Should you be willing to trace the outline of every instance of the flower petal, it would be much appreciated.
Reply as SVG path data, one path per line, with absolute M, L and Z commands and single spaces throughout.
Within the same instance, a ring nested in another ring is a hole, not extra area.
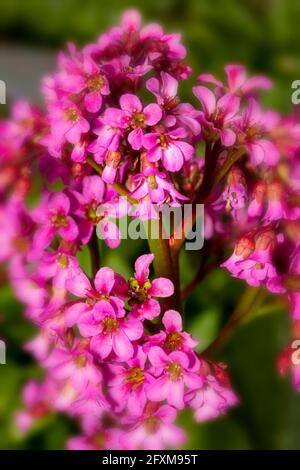
M 209 88 L 202 86 L 195 86 L 197 87 L 193 87 L 193 92 L 194 94 L 199 100 L 207 117 L 211 116 L 214 112 L 216 108 L 216 99 L 214 94 Z
M 78 272 L 71 278 L 66 281 L 66 288 L 69 292 L 78 297 L 84 298 L 87 297 L 87 291 L 91 290 L 91 285 L 89 280 L 87 276 L 80 270 L 78 270 Z
M 151 287 L 148 292 L 151 296 L 158 297 L 167 297 L 171 296 L 174 292 L 174 287 L 173 283 L 169 279 L 161 277 L 162 278 L 157 278 L 152 281 Z
M 114 285 L 114 272 L 111 268 L 105 267 L 104 267 L 97 271 L 94 282 L 96 288 L 99 293 L 109 295 Z
M 164 315 L 162 319 L 163 324 L 168 332 L 175 332 L 173 331 L 181 332 L 182 330 L 182 318 L 178 311 L 172 310 L 167 310 Z

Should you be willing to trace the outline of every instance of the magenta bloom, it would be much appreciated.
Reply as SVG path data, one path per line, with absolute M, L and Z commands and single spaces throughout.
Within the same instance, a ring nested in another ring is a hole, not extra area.
M 144 449 L 147 450 L 158 450 L 168 448 L 173 448 L 182 445 L 185 440 L 185 434 L 183 430 L 174 424 L 176 417 L 176 411 L 173 407 L 166 405 L 160 406 L 157 404 L 149 402 L 146 406 L 143 413 L 138 419 L 135 417 L 131 417 L 126 421 L 133 426 L 120 438 L 120 443 L 122 444 L 122 448 L 130 450 Z
M 49 252 L 45 253 L 39 264 L 38 271 L 41 276 L 47 279 L 52 279 L 53 286 L 57 289 L 64 289 L 66 284 L 67 279 L 72 278 L 78 269 L 79 264 L 77 259 L 72 255 L 66 251 L 62 249 L 55 252 Z
M 78 144 L 81 140 L 83 134 L 87 133 L 90 129 L 90 125 L 83 115 L 81 110 L 75 103 L 65 101 L 63 105 L 59 104 L 52 105 L 50 111 L 49 116 L 51 131 L 46 141 L 51 155 L 55 157 L 60 157 L 63 145 L 67 142 L 74 145 Z
M 148 126 L 152 126 L 158 123 L 162 116 L 161 108 L 156 104 L 150 104 L 143 108 L 142 104 L 138 97 L 132 94 L 126 94 L 121 96 L 120 101 L 120 106 L 122 111 L 119 115 L 119 124 L 121 128 L 125 128 L 130 130 L 127 139 L 133 149 L 138 150 L 142 147 L 143 141 L 143 130 Z M 113 112 L 113 108 L 110 108 L 110 112 Z
M 251 163 L 256 166 L 262 164 L 273 166 L 278 163 L 280 156 L 278 148 L 271 140 L 269 135 L 274 123 L 273 113 L 263 113 L 258 104 L 254 99 L 250 99 L 248 105 L 244 110 L 241 117 L 237 119 L 235 123 L 239 137 L 239 142 L 245 146 L 249 153 Z
M 81 346 L 78 341 L 70 350 L 58 347 L 53 350 L 43 364 L 48 369 L 51 376 L 57 381 L 65 381 L 69 380 L 73 387 L 79 392 L 81 392 L 89 386 L 99 386 L 102 380 L 102 375 L 100 370 L 95 363 L 94 358 L 86 348 Z
M 154 164 L 148 163 L 147 168 L 142 173 L 135 175 L 132 179 L 133 188 L 131 196 L 139 201 L 141 205 L 143 205 L 150 201 L 155 204 L 162 204 L 168 201 L 170 205 L 180 204 L 180 201 L 188 200 L 188 198 L 177 191 L 173 183 L 168 178 L 166 174 L 158 171 Z M 142 207 L 137 207 L 136 210 L 141 213 L 143 213 Z
M 190 392 L 186 397 L 186 403 L 195 410 L 194 414 L 196 421 L 201 422 L 214 419 L 225 414 L 228 410 L 230 408 L 237 405 L 239 401 L 232 389 L 226 372 L 223 370 L 221 365 L 207 363 L 203 361 L 200 368 L 200 373 L 203 378 L 203 386 L 198 390 Z
M 65 320 L 66 326 L 70 327 L 82 319 L 84 315 L 88 314 L 93 319 L 93 311 L 98 302 L 102 302 L 102 307 L 107 304 L 107 309 L 112 310 L 117 317 L 123 317 L 125 313 L 123 301 L 118 297 L 114 295 L 113 290 L 115 283 L 115 275 L 112 269 L 108 268 L 101 268 L 96 274 L 94 282 L 95 287 L 93 287 L 87 276 L 79 269 L 77 271 L 73 277 L 67 280 L 66 287 L 68 291 L 77 297 L 81 298 L 81 300 L 68 307 L 65 314 Z
M 283 286 L 280 278 L 272 261 L 272 255 L 276 242 L 273 231 L 266 231 L 257 235 L 254 245 L 251 240 L 244 237 L 238 242 L 235 251 L 231 257 L 220 266 L 226 267 L 233 276 L 244 280 L 251 286 L 256 287 L 264 285 L 272 292 L 277 293 L 281 293 L 285 292 L 285 288 Z
M 37 421 L 47 416 L 51 411 L 51 401 L 55 392 L 49 381 L 42 383 L 32 380 L 25 385 L 23 392 L 23 401 L 26 409 L 16 413 L 16 423 L 21 432 L 27 432 L 35 423 Z
M 60 53 L 60 65 L 64 69 L 57 77 L 57 86 L 61 93 L 62 89 L 66 93 L 73 95 L 84 93 L 84 104 L 87 111 L 95 114 L 101 108 L 102 102 L 102 97 L 106 96 L 110 93 L 108 81 L 105 75 L 97 63 L 91 57 L 87 50 L 83 50 L 83 54 L 79 54 L 75 49 L 74 45 L 69 45 L 70 58 Z
M 141 415 L 147 401 L 146 393 L 145 391 L 150 383 L 155 379 L 145 370 L 147 356 L 143 351 L 141 347 L 138 347 L 137 353 L 125 364 L 114 364 L 109 366 L 110 370 L 113 374 L 114 378 L 109 381 L 110 391 L 110 395 L 117 404 L 116 409 L 117 412 L 123 411 L 127 407 L 128 411 L 130 415 L 138 416 Z
M 185 389 L 194 390 L 202 386 L 203 381 L 201 377 L 190 369 L 190 362 L 189 358 L 184 352 L 178 351 L 171 352 L 168 356 L 158 345 L 150 349 L 148 356 L 153 368 L 153 373 L 156 377 L 155 382 L 149 386 L 147 393 L 148 399 L 155 402 L 160 401 L 167 400 L 168 403 L 178 409 L 183 409 L 185 405 L 184 401 Z
M 240 103 L 240 99 L 234 95 L 230 94 L 226 94 L 217 100 L 214 93 L 208 88 L 202 86 L 193 87 L 193 93 L 199 100 L 203 109 L 200 119 L 204 136 L 208 135 L 209 139 L 213 139 L 219 137 L 224 146 L 228 147 L 234 144 L 236 140 L 236 135 L 233 129 L 234 118 L 239 111 Z
M 35 254 L 32 248 L 32 241 L 35 225 L 30 215 L 21 201 L 15 200 L 17 201 L 12 200 L 6 205 L 0 209 L 0 262 L 9 261 L 10 264 L 14 264 L 15 260 L 22 260 L 41 253 L 40 249 L 37 247 Z
M 192 145 L 181 139 L 187 138 L 187 131 L 181 127 L 168 132 L 153 132 L 145 135 L 143 139 L 143 145 L 147 150 L 147 157 L 150 162 L 155 162 L 161 160 L 162 163 L 165 169 L 171 172 L 176 172 L 180 170 L 185 162 L 191 159 L 194 153 L 194 149 Z
M 122 318 L 125 312 L 120 312 L 116 313 L 112 306 L 106 300 L 100 300 L 91 311 L 84 313 L 78 320 L 78 327 L 82 336 L 87 337 L 91 337 L 91 350 L 98 355 L 101 359 L 105 359 L 113 351 L 117 357 L 124 361 L 130 359 L 134 353 L 134 347 L 132 342 L 139 339 L 143 334 L 143 328 L 142 323 L 136 320 L 128 320 Z
M 88 243 L 96 226 L 98 234 L 110 248 L 116 248 L 120 243 L 120 233 L 118 228 L 115 223 L 108 219 L 110 216 L 116 218 L 126 214 L 128 206 L 125 201 L 118 200 L 116 204 L 112 202 L 105 204 L 104 200 L 105 192 L 105 186 L 100 176 L 93 175 L 84 177 L 82 183 L 82 190 L 72 192 L 76 199 L 76 206 L 74 212 L 79 218 L 78 224 L 80 241 L 84 244 Z
M 211 74 L 205 73 L 200 75 L 197 79 L 201 82 L 204 82 L 212 84 L 216 86 L 218 94 L 221 93 L 228 93 L 235 94 L 243 96 L 251 94 L 255 91 L 259 89 L 270 89 L 272 86 L 272 82 L 267 77 L 259 75 L 248 78 L 246 70 L 244 66 L 237 64 L 230 64 L 225 67 L 225 71 L 227 79 L 227 83 L 224 85 L 221 81 L 217 79 Z
M 62 192 L 58 193 L 49 194 L 39 207 L 33 211 L 33 218 L 40 226 L 37 230 L 34 237 L 34 245 L 41 248 L 44 248 L 50 245 L 56 235 L 59 235 L 64 241 L 72 241 L 76 239 L 78 235 L 78 228 L 73 218 L 69 215 L 70 211 L 70 199 Z
M 174 127 L 175 125 L 186 128 L 192 132 L 192 134 L 197 135 L 200 133 L 200 125 L 196 118 L 198 117 L 199 113 L 190 103 L 181 103 L 177 95 L 178 85 L 178 81 L 169 74 L 165 72 L 161 72 L 160 76 L 160 80 L 154 77 L 150 79 L 146 82 L 146 86 L 149 91 L 155 95 L 157 102 L 161 107 L 164 113 L 164 121 L 167 127 Z
M 147 255 L 143 255 L 138 258 L 135 263 L 135 272 L 133 277 L 129 281 L 129 294 L 131 298 L 132 309 L 130 316 L 133 318 L 145 319 L 152 320 L 160 314 L 160 307 L 159 302 L 152 297 L 168 297 L 172 295 L 174 291 L 173 283 L 168 278 L 157 278 L 152 281 L 149 280 L 149 265 L 153 262 L 154 256 L 152 253 Z
M 114 110 L 107 109 L 101 117 L 95 122 L 96 126 L 93 130 L 93 133 L 97 135 L 97 139 L 92 142 L 88 147 L 88 151 L 92 152 L 97 163 L 102 164 L 107 151 L 117 151 L 119 147 L 120 140 L 123 134 L 123 130 L 120 126 L 120 110 Z
M 67 450 L 101 450 L 105 449 L 110 450 L 121 450 L 120 443 L 120 437 L 124 434 L 121 430 L 117 428 L 109 428 L 105 427 L 101 428 L 98 422 L 98 428 L 93 430 L 93 432 L 87 431 L 83 434 L 74 436 L 68 439 L 67 446 Z
M 161 347 L 168 353 L 175 351 L 181 350 L 185 352 L 185 353 L 189 353 L 198 345 L 198 341 L 193 339 L 191 335 L 183 330 L 182 319 L 181 315 L 177 311 L 173 310 L 167 310 L 164 314 L 162 320 L 165 330 L 155 335 L 149 336 L 149 341 L 146 345 L 146 350 L 150 350 L 152 346 L 156 345 Z

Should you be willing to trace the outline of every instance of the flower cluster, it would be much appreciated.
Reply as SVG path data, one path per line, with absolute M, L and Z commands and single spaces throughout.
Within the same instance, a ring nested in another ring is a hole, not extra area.
M 11 118 L 0 123 L 1 144 L 0 213 L 0 261 L 6 263 L 8 275 L 17 297 L 25 304 L 25 314 L 39 329 L 38 335 L 25 345 L 46 373 L 43 382 L 31 381 L 24 388 L 24 410 L 17 414 L 18 426 L 25 431 L 37 420 L 53 412 L 65 413 L 77 420 L 82 433 L 68 441 L 70 449 L 157 449 L 182 446 L 186 435 L 175 423 L 177 412 L 188 407 L 193 409 L 196 422 L 219 417 L 238 401 L 231 387 L 225 365 L 213 362 L 197 352 L 198 342 L 183 329 L 178 264 L 174 261 L 184 240 L 172 238 L 162 243 L 164 250 L 142 255 L 136 259 L 132 277 L 128 281 L 110 268 L 100 265 L 98 234 L 110 250 L 118 247 L 121 241 L 120 231 L 115 220 L 124 216 L 145 219 L 153 218 L 153 205 L 183 206 L 185 202 L 205 204 L 205 236 L 215 251 L 215 257 L 207 256 L 210 269 L 221 266 L 252 287 L 267 289 L 271 293 L 287 295 L 295 324 L 300 320 L 300 125 L 293 116 L 281 117 L 277 112 L 260 108 L 258 92 L 271 87 L 271 82 L 263 76 L 248 77 L 243 66 L 229 65 L 225 67 L 226 84 L 209 74 L 202 74 L 193 90 L 194 104 L 179 101 L 179 83 L 189 77 L 191 70 L 184 62 L 186 51 L 178 34 L 166 34 L 158 23 L 142 27 L 139 13 L 130 10 L 123 16 L 121 24 L 80 50 L 70 43 L 67 52 L 59 54 L 57 71 L 43 81 L 42 90 L 46 106 L 43 112 L 22 101 L 14 105 Z M 85 248 L 92 254 L 93 280 L 81 269 L 79 253 Z M 36 173 L 41 186 L 39 199 L 33 205 L 28 196 Z M 156 266 L 165 265 L 163 274 L 156 268 L 156 278 L 149 277 L 152 261 Z M 205 148 L 205 155 L 197 155 L 199 148 Z
M 198 343 L 183 328 L 180 314 L 173 309 L 163 312 L 161 324 L 156 323 L 157 333 L 151 335 L 147 321 L 156 319 L 160 316 L 161 310 L 158 298 L 171 296 L 174 290 L 172 282 L 165 278 L 149 279 L 149 267 L 153 259 L 153 254 L 140 256 L 136 261 L 134 275 L 127 281 L 108 267 L 101 268 L 96 274 L 93 284 L 78 266 L 65 264 L 65 275 L 59 277 L 67 293 L 72 294 L 72 300 L 65 302 L 54 312 L 52 306 L 39 320 L 40 334 L 26 345 L 26 349 L 32 353 L 46 372 L 46 379 L 41 383 L 30 381 L 24 389 L 24 401 L 27 409 L 17 414 L 18 425 L 24 431 L 30 428 L 34 421 L 54 411 L 64 412 L 76 418 L 82 426 L 83 434 L 70 440 L 68 446 L 72 448 L 89 449 L 98 448 L 133 449 L 137 448 L 156 449 L 181 445 L 184 441 L 184 431 L 174 424 L 177 411 L 189 406 L 195 410 L 195 419 L 200 421 L 218 416 L 238 401 L 231 390 L 227 375 L 222 365 L 211 364 L 198 356 L 194 349 Z M 216 373 L 219 368 L 223 373 Z

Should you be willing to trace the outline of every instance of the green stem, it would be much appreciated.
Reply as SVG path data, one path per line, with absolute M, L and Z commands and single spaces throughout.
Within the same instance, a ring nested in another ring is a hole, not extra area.
M 265 290 L 249 287 L 247 287 L 243 293 L 237 306 L 233 313 L 217 337 L 209 347 L 202 352 L 203 356 L 209 357 L 222 348 L 227 341 L 238 326 L 242 323 L 253 313 L 257 310 L 266 297 L 267 293 Z
M 162 299 L 161 303 L 164 309 L 172 308 L 181 312 L 181 304 L 178 265 L 175 265 L 175 260 L 172 259 L 168 239 L 163 238 L 162 233 L 162 222 L 160 218 L 160 232 L 158 238 L 152 238 L 151 233 L 151 220 L 145 221 L 145 226 L 148 236 L 148 243 L 150 250 L 154 255 L 154 269 L 157 277 L 165 277 L 171 280 L 174 285 L 174 293 L 170 298 Z
M 94 228 L 92 236 L 89 242 L 89 246 L 91 259 L 92 273 L 94 278 L 101 265 L 100 258 L 100 253 L 99 249 L 98 240 L 96 232 Z

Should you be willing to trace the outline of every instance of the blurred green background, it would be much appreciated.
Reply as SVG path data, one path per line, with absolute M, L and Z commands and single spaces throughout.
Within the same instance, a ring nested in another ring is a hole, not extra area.
M 117 22 L 122 11 L 129 7 L 137 7 L 143 14 L 145 21 L 158 21 L 169 31 L 181 31 L 188 50 L 188 62 L 193 66 L 194 76 L 207 71 L 221 75 L 225 63 L 239 62 L 246 65 L 251 72 L 265 73 L 274 80 L 274 89 L 262 97 L 265 104 L 286 112 L 291 108 L 291 82 L 300 78 L 300 4 L 299 0 L 161 0 L 144 2 L 113 0 L 108 1 L 92 0 L 0 0 L 0 79 L 4 77 L 8 64 L 15 89 L 22 90 L 23 74 L 26 75 L 26 53 L 30 50 L 37 73 L 46 71 L 51 65 L 55 51 L 71 39 L 80 44 L 93 40 L 103 31 Z M 234 386 L 241 399 L 241 405 L 225 417 L 209 423 L 196 425 L 188 412 L 180 418 L 188 432 L 187 449 L 300 449 L 300 396 L 294 393 L 287 380 L 278 377 L 275 366 L 275 358 L 289 339 L 289 321 L 287 312 L 275 309 L 259 310 L 250 321 L 240 327 L 216 357 L 227 362 Z M 34 329 L 22 316 L 22 306 L 15 302 L 10 288 L 3 284 L 0 290 L 0 335 L 7 342 L 7 364 L 0 367 L 0 449 L 32 448 L 55 449 L 63 447 L 66 437 L 76 430 L 74 424 L 64 417 L 53 417 L 42 422 L 25 438 L 17 434 L 13 418 L 16 409 L 20 407 L 20 389 L 27 378 L 38 377 L 41 373 L 28 355 L 22 352 L 22 343 L 34 335 Z M 186 303 L 186 325 L 201 342 L 204 349 L 214 338 L 222 325 L 231 314 L 244 285 L 231 279 L 224 270 L 217 270 L 204 281 Z M 125 241 L 119 250 L 110 251 L 101 246 L 104 263 L 114 268 L 122 274 L 129 275 L 135 257 L 147 249 L 142 243 Z M 182 258 L 183 285 L 190 280 L 197 261 L 195 256 L 186 254 Z M 182 94 L 186 99 L 190 99 L 191 80 L 182 86 Z M 86 268 L 90 270 L 88 253 L 81 253 L 81 259 Z M 16 59 L 18 53 L 23 57 L 22 64 Z M 11 83 L 7 80 L 8 94 Z

